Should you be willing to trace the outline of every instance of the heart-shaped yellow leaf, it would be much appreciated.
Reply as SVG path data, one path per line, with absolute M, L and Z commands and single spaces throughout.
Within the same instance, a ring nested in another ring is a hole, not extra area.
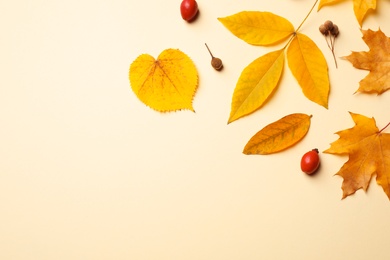
M 242 117 L 251 113 L 260 108 L 275 90 L 280 79 L 284 65 L 284 49 L 272 52 L 258 58 L 251 63 L 242 71 L 233 94 L 230 116 L 228 122 L 228 124 Z
M 143 103 L 155 110 L 162 112 L 174 111 L 184 109 L 188 109 L 194 112 L 192 101 L 198 86 L 198 73 L 194 64 L 190 58 L 186 54 L 179 50 L 175 49 L 166 49 L 159 55 L 157 61 L 150 54 L 143 54 L 137 57 L 130 66 L 129 77 L 132 90 Z
M 301 87 L 304 94 L 308 99 L 328 109 L 328 99 L 330 88 L 327 64 L 323 54 L 314 42 L 310 38 L 298 32 L 288 47 L 287 52 L 287 56 L 289 68 Z
M 294 27 L 287 19 L 269 12 L 251 11 L 243 11 L 233 15 L 217 19 L 230 31 L 239 38 L 252 45 L 271 45 L 281 41 L 294 34 Z
M 288 148 L 292 146 L 298 142 L 306 135 L 308 131 L 310 126 L 311 116 L 304 114 L 298 113 L 294 113 L 286 116 L 268 125 L 255 134 L 248 142 L 244 148 L 243 153 L 248 155 L 253 154 L 257 154 L 264 155 L 279 152 Z

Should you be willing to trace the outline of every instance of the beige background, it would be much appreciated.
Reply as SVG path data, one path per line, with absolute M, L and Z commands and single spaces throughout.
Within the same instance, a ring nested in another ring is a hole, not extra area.
M 331 54 L 317 27 L 329 18 L 339 26 L 341 33 L 336 43 L 336 57 L 347 56 L 352 51 L 367 51 L 350 0 L 312 13 L 301 30 L 315 41 L 327 58 L 332 86 L 328 110 L 307 100 L 289 71 L 285 69 L 282 82 L 272 99 L 259 111 L 227 126 L 232 94 L 241 70 L 254 59 L 281 46 L 265 47 L 250 46 L 227 31 L 216 19 L 245 10 L 269 11 L 285 17 L 297 27 L 315 1 L 305 0 L 263 1 L 198 0 L 200 15 L 194 23 L 188 24 L 182 20 L 179 10 L 180 1 L 90 0 L 30 0 L 4 1 L 0 2 L 0 180 L 0 260 L 86 259 L 179 260 L 294 259 L 389 259 L 390 202 L 380 187 L 373 181 L 368 192 L 359 191 L 353 196 L 341 201 L 341 177 L 333 176 L 348 158 L 321 153 L 322 165 L 318 174 L 309 178 L 299 170 L 301 154 L 315 147 L 323 152 L 338 136 L 333 132 L 354 126 L 348 111 L 376 118 L 379 128 L 390 122 L 389 109 L 390 93 L 375 95 L 354 94 L 359 82 L 368 72 L 354 69 L 348 61 L 338 59 L 339 69 L 335 68 Z M 196 113 L 187 111 L 159 115 L 138 100 L 130 88 L 128 74 L 129 65 L 139 54 L 148 53 L 155 57 L 166 48 L 178 48 L 190 56 L 197 67 L 200 77 L 199 88 L 193 102 Z M 310 131 L 303 141 L 285 152 L 268 156 L 244 156 L 242 149 L 251 136 L 267 124 L 295 111 L 313 115 Z M 378 11 L 367 18 L 362 28 L 381 29 L 390 36 L 390 1 L 378 1 Z M 205 41 L 226 66 L 222 72 L 216 72 L 209 65 L 210 57 L 205 47 Z

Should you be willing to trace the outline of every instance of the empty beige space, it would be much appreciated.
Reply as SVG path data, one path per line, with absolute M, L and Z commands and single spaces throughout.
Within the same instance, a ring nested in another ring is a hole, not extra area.
M 349 62 L 340 58 L 356 51 L 368 51 L 353 11 L 352 1 L 344 1 L 312 13 L 301 28 L 321 49 L 328 63 L 331 86 L 328 110 L 306 99 L 287 66 L 276 92 L 262 108 L 249 116 L 228 124 L 232 94 L 241 71 L 253 60 L 284 45 L 264 47 L 250 45 L 232 35 L 217 19 L 245 10 L 269 11 L 289 19 L 297 27 L 315 2 L 310 0 L 256 1 L 198 0 L 200 12 L 195 22 L 187 23 L 182 19 L 179 11 L 180 1 L 90 0 L 22 0 L 0 1 L 0 259 L 5 260 L 187 260 L 330 259 L 389 260 L 390 200 L 373 179 L 367 193 L 361 190 L 342 201 L 341 178 L 334 175 L 349 158 L 322 153 L 338 137 L 334 132 L 354 126 L 348 111 L 375 118 L 380 129 L 390 121 L 389 107 L 390 93 L 380 95 L 354 94 L 367 71 L 355 69 Z M 156 57 L 166 48 L 178 48 L 192 58 L 199 74 L 199 86 L 193 101 L 194 112 L 184 111 L 161 114 L 144 105 L 131 90 L 128 75 L 131 62 L 144 52 Z M 308 134 L 299 144 L 283 152 L 266 156 L 244 155 L 242 151 L 247 141 L 265 125 L 291 113 L 305 113 L 313 116 Z M 390 37 L 390 1 L 378 1 L 378 9 L 366 18 L 362 29 L 381 30 Z M 334 45 L 339 68 L 335 69 L 333 57 L 317 27 L 329 18 L 339 26 L 340 34 Z M 301 172 L 299 165 L 301 155 L 314 148 L 319 148 L 322 164 L 316 175 L 308 176 Z M 213 70 L 205 43 L 224 64 L 223 71 Z

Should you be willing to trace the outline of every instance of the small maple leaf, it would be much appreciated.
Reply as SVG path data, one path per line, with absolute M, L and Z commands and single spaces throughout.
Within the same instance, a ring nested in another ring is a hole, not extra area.
M 342 188 L 343 192 L 343 199 L 353 194 L 360 189 L 367 190 L 372 176 L 376 174 L 376 180 L 390 199 L 390 134 L 383 132 L 384 128 L 381 130 L 378 129 L 374 118 L 369 118 L 358 114 L 350 113 L 355 124 L 352 128 L 337 132 L 339 139 L 332 143 L 330 148 L 324 151 L 324 153 L 335 154 L 340 155 L 345 154 L 349 154 L 349 159 L 336 174 L 343 178 Z
M 343 57 L 352 63 L 355 68 L 371 71 L 364 79 L 360 81 L 360 86 L 357 92 L 374 93 L 380 94 L 390 89 L 390 39 L 379 29 L 378 31 L 366 30 L 362 30 L 364 42 L 367 44 L 370 50 L 367 52 L 353 52 L 349 56 Z
M 166 49 L 159 55 L 157 60 L 148 54 L 143 54 L 137 57 L 135 61 L 131 64 L 129 72 L 129 77 L 132 90 L 143 103 L 155 110 L 162 112 L 174 111 L 183 109 L 187 109 L 194 111 L 192 105 L 192 100 L 198 85 L 198 74 L 195 66 L 191 59 L 186 54 L 179 50 L 173 49 Z
M 367 14 L 370 10 L 375 10 L 376 8 L 376 4 L 377 0 L 353 0 L 353 5 L 355 16 L 360 26 L 362 26 L 363 21 Z M 339 2 L 342 2 L 342 0 L 321 0 L 318 7 L 319 11 L 323 6 L 335 4 Z

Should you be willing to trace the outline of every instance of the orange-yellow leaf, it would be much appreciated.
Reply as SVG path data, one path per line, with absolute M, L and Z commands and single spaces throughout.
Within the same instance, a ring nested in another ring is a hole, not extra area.
M 286 116 L 268 125 L 255 134 L 248 142 L 245 147 L 243 153 L 246 154 L 259 154 L 264 155 L 279 152 L 288 148 L 292 146 L 301 140 L 307 133 L 309 129 L 311 116 L 304 114 L 298 113 L 294 113 Z
M 375 10 L 376 8 L 376 0 L 353 0 L 354 10 L 355 16 L 358 21 L 359 25 L 362 26 L 363 21 L 365 17 L 369 10 Z
M 349 154 L 349 159 L 336 174 L 343 178 L 342 188 L 343 192 L 343 198 L 353 194 L 360 189 L 367 190 L 372 176 L 376 174 L 376 180 L 390 199 L 390 134 L 384 133 L 377 128 L 375 120 L 358 114 L 350 113 L 355 124 L 355 126 L 351 128 L 337 132 L 339 139 L 332 143 L 329 149 L 325 150 L 324 153 L 335 154 Z
M 363 21 L 369 10 L 375 10 L 376 8 L 376 4 L 377 0 L 353 0 L 353 4 L 354 12 L 356 18 L 360 26 L 362 26 Z M 322 8 L 323 6 L 330 5 L 343 1 L 344 0 L 321 0 L 318 7 L 318 10 Z
M 251 113 L 260 108 L 273 92 L 277 86 L 283 70 L 284 64 L 284 50 L 277 50 L 279 51 L 274 51 L 258 58 L 251 63 L 242 71 L 233 94 L 230 115 L 228 122 L 228 124 L 242 117 Z
M 353 52 L 349 56 L 343 57 L 351 62 L 354 67 L 360 69 L 371 71 L 364 79 L 360 81 L 360 86 L 357 92 L 372 93 L 380 94 L 390 89 L 390 39 L 379 29 L 378 31 L 366 30 L 362 30 L 363 35 L 363 39 L 370 49 L 368 52 Z
M 330 5 L 343 1 L 345 0 L 320 0 L 318 8 L 319 11 L 323 6 Z
M 314 42 L 310 38 L 303 34 L 297 33 L 296 37 L 291 42 L 287 50 L 287 56 L 289 68 L 301 87 L 304 94 L 308 99 L 326 108 L 328 107 L 328 99 L 330 88 L 328 73 L 328 67 L 323 54 Z
M 281 41 L 292 35 L 294 32 L 294 27 L 287 19 L 269 12 L 251 11 L 243 11 L 233 15 L 217 19 L 230 31 L 239 38 L 252 45 L 271 45 Z
M 157 60 L 148 54 L 143 54 L 137 57 L 130 67 L 129 76 L 131 87 L 134 92 L 143 103 L 155 110 L 162 112 L 174 111 L 184 109 L 189 109 L 193 112 L 192 101 L 198 85 L 198 74 L 195 66 L 191 59 L 186 54 L 179 50 L 175 49 L 166 49 L 159 55 Z

